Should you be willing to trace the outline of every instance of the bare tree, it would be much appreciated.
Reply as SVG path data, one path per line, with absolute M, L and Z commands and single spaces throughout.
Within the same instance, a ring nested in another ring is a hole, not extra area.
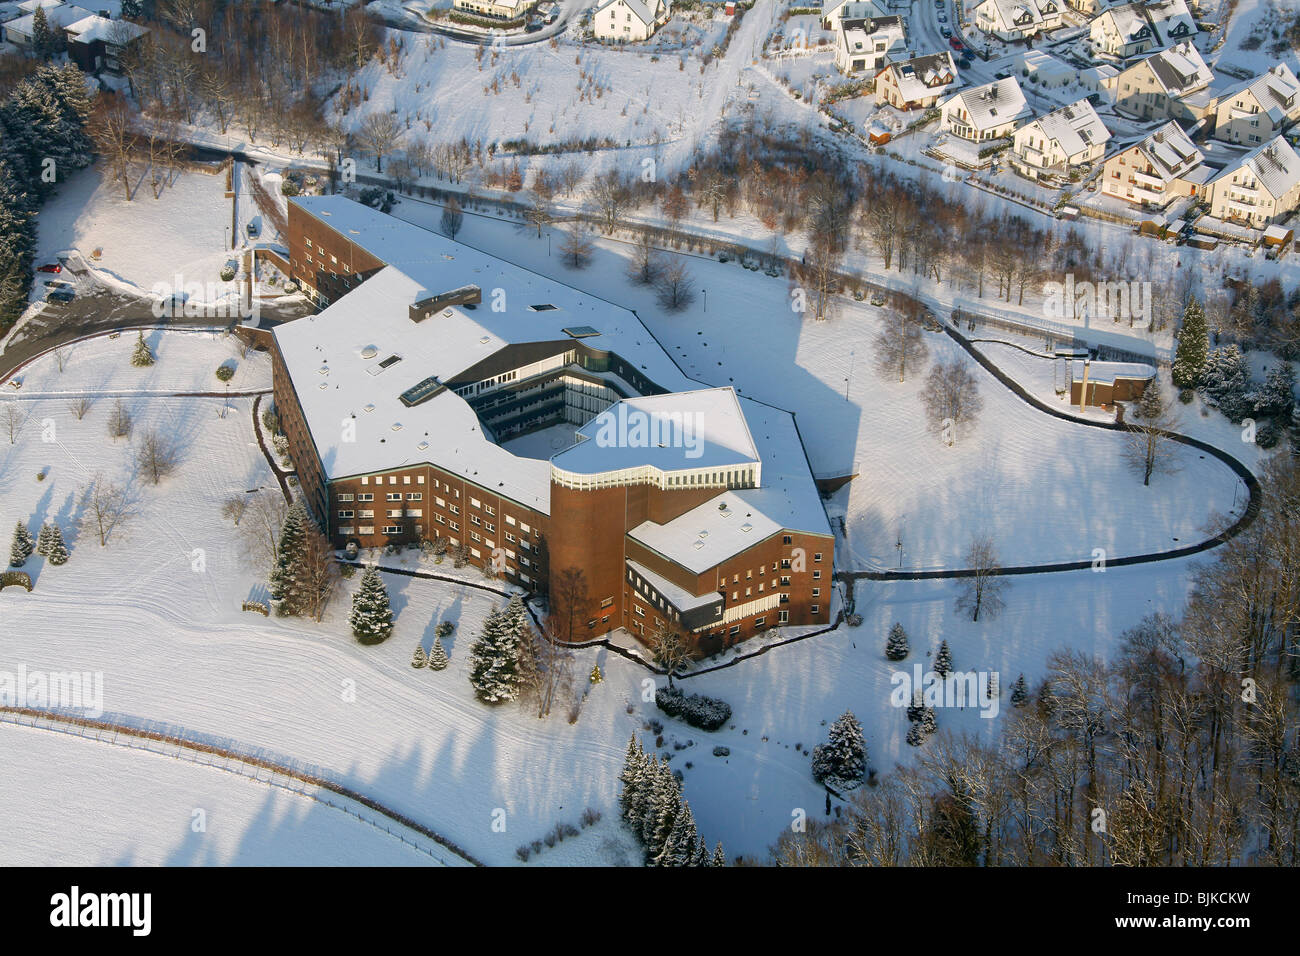
M 574 192 L 581 183 L 584 177 L 581 165 L 576 160 L 568 160 L 559 170 L 558 177 L 567 197 L 572 196 Z
M 572 269 L 582 269 L 588 265 L 594 252 L 594 243 L 586 226 L 581 223 L 575 223 L 564 231 L 564 238 L 561 244 L 561 257 Z
M 124 403 L 121 399 L 117 399 L 110 412 L 107 426 L 110 437 L 114 439 L 130 436 L 132 428 L 132 422 L 130 414 Z
M 896 317 L 888 318 L 875 340 L 875 354 L 877 367 L 881 376 L 897 375 L 899 382 L 904 382 L 908 373 L 918 374 L 928 362 L 928 349 L 923 328 L 915 316 L 909 315 L 907 309 L 898 309 Z
M 974 422 L 983 406 L 975 378 L 960 358 L 946 363 L 940 362 L 932 367 L 921 393 L 921 398 L 931 430 L 939 434 L 947 445 L 955 444 L 957 427 Z
M 1173 423 L 1171 414 L 1162 406 L 1146 403 L 1142 407 L 1149 405 L 1151 412 L 1137 416 L 1136 420 L 1127 424 L 1126 444 L 1124 449 L 1125 459 L 1133 470 L 1143 475 L 1144 486 L 1149 486 L 1152 476 L 1158 473 L 1171 473 L 1176 470 L 1176 445 L 1169 432 Z M 1148 384 L 1148 390 L 1158 389 L 1158 385 L 1154 381 Z
M 240 519 L 237 524 L 247 554 L 255 567 L 264 571 L 274 567 L 278 554 L 279 537 L 290 505 L 279 490 L 261 490 L 255 494 L 246 496 L 247 500 Z
M 86 526 L 98 536 L 101 546 L 105 546 L 113 532 L 123 524 L 130 515 L 130 500 L 127 488 L 110 482 L 100 474 L 96 474 L 92 479 L 84 494 L 84 502 L 85 508 L 83 520 Z
M 798 294 L 802 297 L 804 308 L 799 311 L 807 311 L 807 302 L 811 299 L 812 311 L 817 322 L 830 318 L 835 306 L 835 294 L 839 291 L 840 281 L 838 271 L 843 256 L 829 233 L 814 236 L 813 244 L 807 249 L 801 262 L 795 267 L 794 276 Z
M 358 142 L 375 156 L 377 171 L 382 172 L 382 158 L 392 151 L 396 139 L 402 130 L 400 122 L 393 113 L 385 111 L 376 111 L 367 115 L 360 125 L 358 132 Z
M 69 412 L 79 421 L 83 419 L 92 406 L 92 401 L 89 397 L 81 396 L 70 400 L 67 407 Z
M 665 621 L 656 629 L 651 638 L 651 649 L 654 661 L 666 670 L 670 686 L 673 686 L 673 677 L 679 668 L 690 661 L 692 656 L 690 648 L 681 632 Z
M 139 139 L 135 131 L 134 115 L 125 98 L 119 93 L 101 92 L 96 98 L 94 111 L 88 125 L 88 131 L 96 146 L 96 150 L 103 158 L 113 177 L 122 183 L 127 201 L 132 199 L 132 181 Z
M 301 585 L 302 609 L 319 623 L 339 581 L 340 575 L 331 542 L 316 528 L 314 523 L 309 522 L 305 534 L 300 566 L 297 570 L 296 576 Z
M 659 253 L 654 244 L 649 230 L 641 230 L 633 247 L 633 256 L 628 269 L 628 277 L 634 283 L 644 285 L 654 284 L 660 276 L 662 269 Z
M 540 194 L 535 194 L 524 213 L 524 221 L 531 227 L 536 229 L 538 238 L 542 237 L 542 231 L 554 221 L 554 216 L 549 200 Z
M 674 312 L 683 310 L 694 301 L 694 281 L 687 269 L 684 260 L 675 256 L 663 269 L 656 283 L 657 296 L 659 303 L 665 310 Z
M 633 197 L 631 187 L 624 177 L 616 170 L 612 170 L 596 178 L 588 189 L 588 197 L 596 209 L 604 232 L 610 234 L 619 225 L 624 214 L 632 203 Z
M 52 353 L 56 360 L 58 370 L 61 374 L 65 370 L 66 364 L 70 354 L 70 349 L 64 346 L 54 349 Z
M 229 497 L 223 502 L 222 511 L 222 517 L 233 521 L 234 525 L 238 527 L 248 504 L 248 499 L 246 495 L 234 495 Z
M 963 579 L 964 590 L 957 600 L 957 609 L 972 615 L 972 621 L 977 622 L 982 612 L 994 618 L 1004 605 L 1001 595 L 1006 586 L 1006 579 L 1000 576 L 1000 568 L 997 553 L 991 538 L 984 533 L 973 538 L 965 556 L 966 568 L 971 574 Z
M 448 199 L 441 217 L 441 229 L 449 238 L 454 239 L 463 226 L 464 216 L 460 204 L 454 196 Z
M 153 429 L 143 433 L 139 441 L 137 452 L 137 464 L 140 469 L 150 480 L 152 484 L 158 485 L 163 478 L 171 474 L 179 463 L 179 449 L 173 439 Z
M 11 445 L 16 443 L 16 438 L 26 421 L 27 415 L 16 399 L 9 399 L 4 402 L 4 411 L 0 415 L 0 422 L 7 431 L 9 439 Z

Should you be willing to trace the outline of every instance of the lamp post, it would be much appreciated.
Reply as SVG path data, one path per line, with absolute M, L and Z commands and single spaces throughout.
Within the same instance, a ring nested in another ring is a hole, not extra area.
M 703 311 L 707 314 L 707 289 L 702 288 L 703 306 Z
M 547 230 L 548 250 L 548 257 L 552 256 L 551 255 L 551 239 L 552 233 L 550 229 Z

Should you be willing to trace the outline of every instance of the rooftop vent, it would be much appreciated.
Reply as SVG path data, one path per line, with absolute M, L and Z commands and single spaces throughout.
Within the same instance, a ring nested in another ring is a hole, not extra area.
M 566 327 L 561 331 L 573 338 L 581 338 L 597 336 L 601 334 L 597 329 L 587 325 Z
M 443 312 L 444 316 L 451 316 L 450 306 L 481 303 L 482 299 L 481 287 L 475 285 L 468 285 L 418 300 L 409 307 L 409 318 L 414 322 L 420 322 L 431 317 L 438 312 Z
M 378 350 L 375 346 L 367 346 L 362 349 L 360 354 L 363 359 L 371 359 L 377 356 Z
M 529 311 L 540 312 L 544 312 L 557 310 L 558 307 L 552 304 L 534 304 L 529 306 Z
M 751 523 L 747 522 L 742 525 L 740 530 L 744 533 L 748 533 L 751 532 L 753 527 Z
M 372 403 L 368 403 L 363 407 L 363 411 L 369 413 L 374 411 L 376 406 Z

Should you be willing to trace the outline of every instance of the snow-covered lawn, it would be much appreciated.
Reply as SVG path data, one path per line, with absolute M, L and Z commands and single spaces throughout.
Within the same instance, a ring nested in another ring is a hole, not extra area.
M 103 283 L 123 291 L 148 292 L 159 282 L 172 286 L 179 275 L 183 283 L 220 284 L 219 272 L 231 255 L 227 250 L 232 204 L 225 196 L 225 173 L 182 172 L 157 200 L 147 182 L 141 184 L 128 202 L 121 182 L 107 178 L 99 164 L 72 175 L 42 207 L 38 227 L 38 257 L 41 262 L 53 261 L 56 255 L 74 247 Z M 103 252 L 98 260 L 91 257 L 97 248 Z
M 158 754 L 53 732 L 0 723 L 8 778 L 22 785 L 0 788 L 0 866 L 160 866 L 164 865 L 411 866 L 435 865 L 437 860 L 373 825 L 306 796 L 231 773 Z
M 23 382 L 20 390 L 11 394 L 19 398 L 65 394 L 166 394 L 186 392 L 222 393 L 227 385 L 216 378 L 216 368 L 226 364 L 235 370 L 228 384 L 232 392 L 270 389 L 270 359 L 266 352 L 244 351 L 233 335 L 199 331 L 166 331 L 154 329 L 143 335 L 155 357 L 153 366 L 135 367 L 130 362 L 138 340 L 136 333 L 124 332 L 115 337 L 99 335 L 61 347 L 64 366 L 60 372 L 57 356 L 52 355 L 32 363 L 17 376 Z

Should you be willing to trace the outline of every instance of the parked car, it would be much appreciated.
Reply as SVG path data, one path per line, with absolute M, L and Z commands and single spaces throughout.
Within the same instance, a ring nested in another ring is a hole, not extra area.
M 531 17 L 527 22 L 525 28 L 525 32 L 530 33 L 540 31 L 543 26 L 543 20 L 538 17 Z
M 948 19 L 945 13 L 941 11 L 938 14 L 938 22 L 943 23 L 947 23 Z
M 63 270 L 62 264 L 57 263 L 48 263 L 38 267 L 38 272 L 45 273 L 60 274 Z
M 961 40 L 955 37 L 949 37 L 949 44 L 952 49 L 959 52 L 963 51 L 965 48 Z
M 258 226 L 253 222 L 251 221 L 246 224 L 246 232 L 249 238 L 255 238 L 258 236 L 259 232 Z
M 973 60 L 968 56 L 963 56 L 958 59 L 958 65 L 961 69 L 966 70 L 970 69 L 973 64 Z
M 941 33 L 944 37 L 948 38 L 952 38 L 953 35 L 951 29 L 945 26 L 941 28 Z
M 71 289 L 65 288 L 55 288 L 48 291 L 46 295 L 46 300 L 56 302 L 67 303 L 75 300 L 75 294 Z

